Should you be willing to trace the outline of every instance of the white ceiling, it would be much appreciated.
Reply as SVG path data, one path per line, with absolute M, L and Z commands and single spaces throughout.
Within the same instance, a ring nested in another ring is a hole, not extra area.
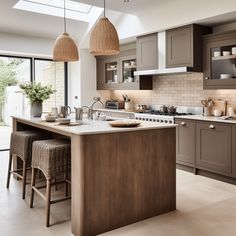
M 17 2 L 19 0 L 0 0 L 0 13 L 1 17 L 0 24 L 0 31 L 3 32 L 13 33 L 41 37 L 54 38 L 63 31 L 63 22 L 61 17 L 58 17 L 41 14 L 19 10 L 12 8 Z M 157 4 L 168 0 L 149 0 L 147 5 L 144 0 L 129 0 L 130 2 L 125 4 L 123 0 L 107 0 L 106 5 L 107 9 L 114 10 L 123 13 L 133 14 L 138 15 L 145 8 L 149 7 L 154 4 Z M 87 23 L 80 21 L 72 20 L 68 19 L 68 31 L 78 40 L 83 37 L 83 33 L 86 32 L 88 25 Z M 90 4 L 93 2 L 95 6 L 103 6 L 103 0 L 73 0 L 75 1 Z
M 63 20 L 61 17 L 57 17 L 29 12 L 15 9 L 12 7 L 16 4 L 17 0 L 10 0 L 4 1 L 0 0 L 0 13 L 1 17 L 0 24 L 0 31 L 3 32 L 13 33 L 25 35 L 29 35 L 39 37 L 54 38 L 63 31 Z M 87 27 L 87 23 L 83 22 L 79 22 L 74 20 L 68 20 L 68 31 L 73 32 L 72 35 L 77 38 L 85 31 Z
M 129 3 L 125 3 L 124 0 L 106 0 L 107 15 L 119 30 L 120 31 L 122 40 L 131 36 L 135 37 L 137 34 L 141 34 L 153 32 L 170 27 L 174 27 L 180 21 L 186 24 L 185 19 L 191 19 L 195 12 L 193 5 L 198 4 L 203 15 L 209 15 L 210 13 L 204 11 L 206 3 L 205 0 L 192 1 L 188 0 L 129 0 Z M 0 24 L 0 32 L 4 32 L 25 35 L 55 39 L 63 30 L 63 19 L 59 17 L 25 11 L 21 10 L 13 9 L 18 0 L 0 0 L 0 13 L 1 17 Z M 68 19 L 68 31 L 78 42 L 85 41 L 87 42 L 89 38 L 89 33 L 92 26 L 85 22 Z M 213 24 L 213 23 L 225 21 L 236 20 L 235 12 L 234 13 L 218 16 L 215 18 L 209 18 L 207 23 Z M 103 0 L 72 0 L 89 4 L 93 2 L 95 6 L 103 7 Z M 224 10 L 223 12 L 236 11 L 235 0 L 225 0 L 229 9 Z M 214 7 L 213 11 L 220 12 L 222 6 Z M 195 16 L 195 19 L 205 19 L 200 23 L 204 23 L 207 20 L 205 16 L 201 18 Z M 141 30 L 135 30 L 137 21 L 139 24 Z M 209 4 L 216 0 L 208 0 Z M 216 13 L 212 12 L 213 16 Z M 185 7 L 189 4 L 188 8 Z

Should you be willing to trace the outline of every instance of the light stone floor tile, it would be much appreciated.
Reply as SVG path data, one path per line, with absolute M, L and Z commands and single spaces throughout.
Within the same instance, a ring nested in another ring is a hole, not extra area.
M 236 236 L 236 186 L 211 179 L 201 176 L 196 176 L 190 173 L 177 170 L 177 211 L 143 221 L 109 232 L 103 234 L 100 236 Z M 44 203 L 36 194 L 34 210 L 29 208 L 29 197 L 24 202 L 21 198 L 21 182 L 12 180 L 9 192 L 5 187 L 6 181 L 6 171 L 8 160 L 8 152 L 0 152 L 0 236 L 71 236 L 70 230 L 71 226 L 70 217 L 70 202 L 63 202 L 52 206 L 51 220 L 53 225 L 47 229 L 45 226 L 45 212 Z M 55 195 L 60 195 L 62 191 L 57 191 Z

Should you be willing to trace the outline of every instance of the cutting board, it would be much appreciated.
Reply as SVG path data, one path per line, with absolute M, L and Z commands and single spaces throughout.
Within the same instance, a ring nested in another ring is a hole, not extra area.
M 230 107 L 234 108 L 234 109 L 236 113 L 236 102 L 230 101 L 228 102 L 227 103 L 227 115 L 229 115 L 228 111 Z
M 227 115 L 226 114 L 227 101 L 221 100 L 213 100 L 212 111 L 212 115 L 214 115 L 214 110 L 217 109 L 221 111 L 223 116 Z

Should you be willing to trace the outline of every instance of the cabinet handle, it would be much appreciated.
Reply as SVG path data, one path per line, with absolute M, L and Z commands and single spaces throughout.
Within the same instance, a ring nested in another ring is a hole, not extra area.
M 181 122 L 181 126 L 186 126 L 186 123 L 185 122 Z
M 209 76 L 207 76 L 206 75 L 205 80 L 209 80 Z
M 215 126 L 213 125 L 209 125 L 210 130 L 211 129 L 215 129 Z

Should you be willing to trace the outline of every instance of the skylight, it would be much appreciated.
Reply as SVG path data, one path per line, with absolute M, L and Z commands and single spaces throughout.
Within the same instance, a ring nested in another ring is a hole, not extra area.
M 45 14 L 54 16 L 63 17 L 64 15 L 64 0 L 19 0 L 15 5 L 13 8 L 37 13 Z M 70 0 L 66 0 L 66 17 L 72 19 L 81 21 L 88 22 L 94 21 L 94 18 L 98 18 L 99 16 L 103 11 L 103 9 L 99 7 L 93 6 L 93 0 L 91 0 L 91 5 L 86 4 L 77 2 Z

